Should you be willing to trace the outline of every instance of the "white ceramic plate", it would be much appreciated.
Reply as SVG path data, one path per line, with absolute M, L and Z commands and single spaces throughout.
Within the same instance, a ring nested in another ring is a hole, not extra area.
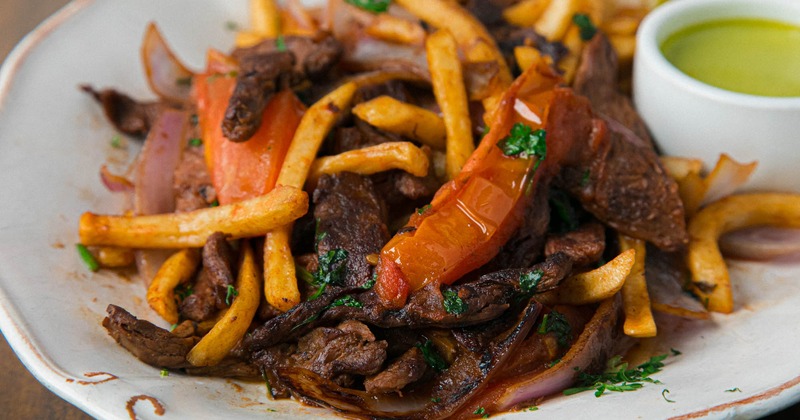
M 149 97 L 137 51 L 147 22 L 155 19 L 178 54 L 196 68 L 201 67 L 207 46 L 228 49 L 234 39 L 225 22 L 246 23 L 246 1 L 152 0 L 74 1 L 25 39 L 5 63 L 0 74 L 0 324 L 5 337 L 32 373 L 53 391 L 95 417 L 129 419 L 128 404 L 138 396 L 149 396 L 165 409 L 160 417 L 148 400 L 139 400 L 133 407 L 138 418 L 260 418 L 267 414 L 283 417 L 332 416 L 327 412 L 286 401 L 268 402 L 263 385 L 177 375 L 160 377 L 159 370 L 143 364 L 115 343 L 100 325 L 107 303 L 119 304 L 142 318 L 157 319 L 144 302 L 144 287 L 137 282 L 105 271 L 93 275 L 84 268 L 74 249 L 78 216 L 88 210 L 111 213 L 120 211 L 124 203 L 107 192 L 98 179 L 98 167 L 104 162 L 121 171 L 137 151 L 132 144 L 126 152 L 109 146 L 114 132 L 91 99 L 76 88 L 80 83 L 119 87 L 138 97 Z M 530 415 L 569 419 L 580 418 L 591 412 L 593 418 L 706 418 L 758 417 L 786 406 L 800 398 L 800 331 L 795 324 L 800 315 L 800 265 L 733 264 L 736 314 L 715 317 L 709 322 L 669 321 L 661 325 L 661 339 L 647 344 L 654 353 L 676 348 L 684 354 L 668 359 L 668 366 L 656 376 L 664 385 L 648 385 L 639 391 L 596 398 L 590 393 L 551 399 Z M 662 389 L 668 389 L 673 404 L 662 398 Z M 736 387 L 742 392 L 725 392 Z

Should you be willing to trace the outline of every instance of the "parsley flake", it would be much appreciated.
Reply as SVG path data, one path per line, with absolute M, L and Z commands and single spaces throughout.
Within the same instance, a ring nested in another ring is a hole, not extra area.
M 185 300 L 186 298 L 194 293 L 192 284 L 183 284 L 181 285 L 180 285 L 174 289 L 174 293 L 181 299 L 179 300 Z
M 571 395 L 590 390 L 595 390 L 595 396 L 600 398 L 606 391 L 613 392 L 620 392 L 633 391 L 643 387 L 645 382 L 657 384 L 662 383 L 650 377 L 654 373 L 659 372 L 664 365 L 662 361 L 668 356 L 666 354 L 652 357 L 646 362 L 633 369 L 628 369 L 628 364 L 622 361 L 622 356 L 615 356 L 608 361 L 606 370 L 602 373 L 598 374 L 591 374 L 584 372 L 579 373 L 577 387 L 567 389 L 563 391 L 563 395 Z
M 682 354 L 682 352 L 673 348 L 670 349 L 672 355 L 675 356 L 677 356 Z
M 531 295 L 535 294 L 538 286 L 543 277 L 544 273 L 543 271 L 538 269 L 532 271 L 524 272 L 520 275 L 519 282 L 521 290 L 527 295 Z
M 553 310 L 549 314 L 545 314 L 539 327 L 537 332 L 540 334 L 554 333 L 559 347 L 567 347 L 572 338 L 572 328 L 564 315 L 557 311 Z
M 429 366 L 438 372 L 442 372 L 448 368 L 448 366 L 446 362 L 437 351 L 433 345 L 433 341 L 427 340 L 422 344 L 418 343 L 415 347 L 419 348 L 423 355 L 424 359 Z
M 666 394 L 668 394 L 671 392 L 667 389 L 663 389 L 661 394 L 664 399 L 668 402 L 671 403 L 675 403 L 675 401 L 668 398 L 667 398 Z
M 432 208 L 432 204 L 428 204 L 424 206 L 416 210 L 416 211 L 418 215 L 422 215 Z
M 346 0 L 346 3 L 350 4 L 365 10 L 375 13 L 379 13 L 386 12 L 391 4 L 391 0 Z
M 353 296 L 347 295 L 335 300 L 325 308 L 328 309 L 335 307 L 342 306 L 361 308 L 363 307 L 363 304 L 353 297 Z
M 483 407 L 479 407 L 472 413 L 477 415 L 481 415 L 485 414 L 485 408 Z
M 572 19 L 574 23 L 578 26 L 580 34 L 580 38 L 584 41 L 588 41 L 592 39 L 595 35 L 597 31 L 597 27 L 593 24 L 590 18 L 587 14 L 581 13 L 574 14 Z
M 232 302 L 233 298 L 237 297 L 239 293 L 233 285 L 228 285 L 227 288 L 225 301 L 226 305 L 230 306 Z
M 110 143 L 112 147 L 117 149 L 122 148 L 122 139 L 120 135 L 116 133 L 111 139 Z
M 378 275 L 377 271 L 375 271 L 370 279 L 360 287 L 360 288 L 364 290 L 368 290 L 374 287 L 374 286 L 377 281 Z
M 160 371 L 160 376 L 163 377 L 168 377 L 169 375 L 169 371 L 165 368 Z
M 348 253 L 345 249 L 335 248 L 319 256 L 318 261 L 319 268 L 313 275 L 313 283 L 319 286 L 318 291 L 308 299 L 313 300 L 320 296 L 328 285 L 341 285 L 344 279 L 346 271 L 346 260 L 348 257 Z
M 177 86 L 188 87 L 192 85 L 192 78 L 193 77 L 190 76 L 186 77 L 176 78 L 175 82 Z
M 85 245 L 79 243 L 75 245 L 81 259 L 89 270 L 93 272 L 98 271 L 100 267 L 99 264 L 92 253 L 88 249 Z
M 190 140 L 189 138 L 188 144 L 193 147 L 198 147 L 203 145 L 203 140 L 200 138 L 191 138 Z
M 725 390 L 725 392 L 742 392 L 740 388 L 736 387 L 737 388 L 733 388 Z
M 443 305 L 446 312 L 455 315 L 459 315 L 464 313 L 468 310 L 468 306 L 466 302 L 458 296 L 458 293 L 453 289 L 443 291 L 443 295 L 444 299 Z
M 539 160 L 536 164 L 535 169 L 546 156 L 546 132 L 542 129 L 538 129 L 533 131 L 531 127 L 521 123 L 515 123 L 511 130 L 509 136 L 499 141 L 497 144 L 506 156 L 518 156 L 524 158 L 531 156 L 536 156 Z
M 285 39 L 283 35 L 279 35 L 275 40 L 276 49 L 280 52 L 284 52 L 288 51 L 288 48 L 286 44 Z
M 230 31 L 235 31 L 239 29 L 239 25 L 236 22 L 232 21 L 226 21 L 225 26 L 226 29 Z

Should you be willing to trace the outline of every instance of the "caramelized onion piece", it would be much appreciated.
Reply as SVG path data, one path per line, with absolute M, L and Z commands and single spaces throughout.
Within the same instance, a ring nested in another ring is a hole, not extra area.
M 783 228 L 767 226 L 761 226 L 730 232 L 722 236 L 719 243 L 720 249 L 726 257 L 748 260 L 765 261 L 779 259 L 786 259 L 794 261 L 800 261 L 800 228 Z

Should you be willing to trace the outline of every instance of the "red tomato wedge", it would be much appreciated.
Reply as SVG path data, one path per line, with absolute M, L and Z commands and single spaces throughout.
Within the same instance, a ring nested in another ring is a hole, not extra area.
M 247 142 L 237 143 L 228 140 L 222 133 L 221 124 L 231 96 L 235 87 L 235 68 L 218 53 L 209 53 L 208 71 L 204 74 L 196 76 L 194 84 L 198 110 L 198 117 L 205 146 L 206 162 L 211 173 L 211 178 L 220 204 L 228 204 L 263 195 L 273 189 L 286 154 L 300 120 L 305 111 L 305 107 L 291 90 L 282 91 L 274 95 L 265 109 L 261 125 L 256 133 Z
M 432 282 L 450 284 L 491 260 L 520 225 L 525 207 L 523 197 L 533 192 L 541 175 L 548 172 L 550 147 L 554 140 L 547 132 L 546 139 L 548 152 L 538 169 L 533 171 L 538 158 L 509 157 L 496 144 L 508 136 L 513 125 L 520 122 L 530 126 L 533 130 L 544 128 L 559 79 L 549 71 L 538 71 L 533 68 L 518 79 L 507 91 L 494 116 L 490 131 L 485 136 L 458 176 L 439 190 L 429 207 L 414 215 L 407 226 L 382 249 L 376 291 L 385 305 L 394 308 L 403 307 L 409 292 L 417 290 Z M 541 121 L 525 119 L 522 115 Z M 528 108 L 520 114 L 521 107 Z

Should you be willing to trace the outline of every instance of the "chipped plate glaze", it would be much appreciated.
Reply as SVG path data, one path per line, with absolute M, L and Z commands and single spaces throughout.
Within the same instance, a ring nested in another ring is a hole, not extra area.
M 14 51 L 0 70 L 0 189 L 3 199 L 0 209 L 0 328 L 27 368 L 50 389 L 94 417 L 127 420 L 133 411 L 138 418 L 262 418 L 266 414 L 282 418 L 333 417 L 333 413 L 285 401 L 268 401 L 263 384 L 173 375 L 162 377 L 158 369 L 144 365 L 115 343 L 100 325 L 107 303 L 119 304 L 144 319 L 157 319 L 144 302 L 145 287 L 132 275 L 122 276 L 105 271 L 94 274 L 85 270 L 74 249 L 79 214 L 88 210 L 109 213 L 119 212 L 125 203 L 104 189 L 97 172 L 103 162 L 122 173 L 137 152 L 134 142 L 124 142 L 124 149 L 114 149 L 109 142 L 115 132 L 105 122 L 99 108 L 76 87 L 81 83 L 119 87 L 139 98 L 149 98 L 138 51 L 147 21 L 156 20 L 176 52 L 191 66 L 200 68 L 207 46 L 228 50 L 234 40 L 226 22 L 246 23 L 247 0 L 228 1 L 194 0 L 75 0 L 29 35 Z M 541 404 L 538 412 L 507 415 L 573 419 L 591 412 L 593 418 L 701 418 L 760 417 L 800 399 L 800 358 L 795 356 L 800 343 L 800 330 L 794 326 L 800 315 L 800 266 L 732 263 L 737 307 L 733 316 L 716 316 L 709 322 L 663 320 L 660 340 L 643 343 L 643 352 L 653 354 L 678 349 L 683 355 L 667 358 L 667 367 L 655 377 L 664 384 L 647 386 L 639 391 L 596 398 L 590 393 L 553 398 Z M 663 389 L 669 389 L 670 404 L 662 396 Z

